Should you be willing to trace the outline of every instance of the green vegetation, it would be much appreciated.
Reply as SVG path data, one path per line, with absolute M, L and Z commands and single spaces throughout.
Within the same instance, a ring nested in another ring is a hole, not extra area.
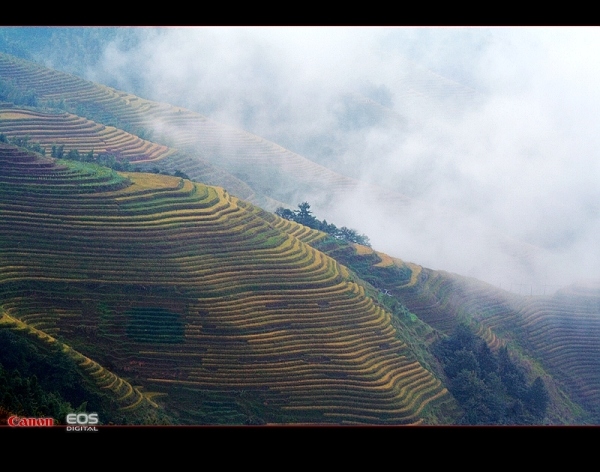
M 329 223 L 325 220 L 321 221 L 314 216 L 310 210 L 310 206 L 308 202 L 304 202 L 298 205 L 298 210 L 294 211 L 280 207 L 276 209 L 275 214 L 285 219 L 299 223 L 314 229 L 322 231 L 329 234 L 335 238 L 343 241 L 361 244 L 371 248 L 369 239 L 366 235 L 357 233 L 356 230 L 350 229 L 346 227 L 337 228 L 337 226 Z
M 506 347 L 502 347 L 497 355 L 492 352 L 484 341 L 473 334 L 466 325 L 460 324 L 450 337 L 440 341 L 434 346 L 434 352 L 442 364 L 448 379 L 449 389 L 464 410 L 460 423 L 473 425 L 494 424 L 517 425 L 538 424 L 543 423 L 550 397 L 540 376 L 528 387 L 524 371 L 511 360 Z
M 22 416 L 48 416 L 62 422 L 67 413 L 78 411 L 90 411 L 99 413 L 100 417 L 106 420 L 112 417 L 117 409 L 116 405 L 112 405 L 109 396 L 99 394 L 89 380 L 85 379 L 76 363 L 59 349 L 33 342 L 22 336 L 6 328 L 0 328 L 0 404 L 6 412 Z
M 4 101 L 20 105 L 34 107 L 38 106 L 38 96 L 33 90 L 24 90 L 16 85 L 10 80 L 4 78 L 0 78 L 0 102 Z
M 96 153 L 92 150 L 86 153 L 82 153 L 75 149 L 65 152 L 65 145 L 54 144 L 51 148 L 50 156 L 54 158 L 96 164 L 100 166 L 109 168 L 116 171 L 133 172 L 144 172 L 144 170 L 135 166 L 127 159 L 118 159 L 114 154 L 104 153 L 100 154 Z M 6 143 L 21 147 L 44 156 L 46 155 L 46 150 L 39 142 L 33 141 L 27 136 L 23 137 L 8 137 L 4 134 L 0 132 L 0 142 Z M 182 178 L 191 179 L 186 173 L 178 169 L 174 170 L 172 174 L 155 166 L 149 171 L 152 173 L 166 175 L 170 175 Z
M 143 172 L 144 170 L 131 164 L 127 159 L 118 159 L 114 154 L 94 154 L 93 149 L 86 153 L 81 153 L 77 150 L 73 149 L 66 153 L 64 151 L 64 145 L 52 145 L 51 157 L 82 162 L 92 163 L 118 171 L 131 172 Z M 21 146 L 33 151 L 40 152 L 43 156 L 45 153 L 45 149 L 40 147 L 39 143 L 32 143 L 28 145 L 21 140 L 15 139 L 9 139 L 8 142 Z M 189 179 L 191 178 L 181 170 L 175 170 L 172 174 L 157 167 L 153 167 L 150 171 L 152 173 L 166 175 L 171 175 L 182 178 Z M 17 144 L 20 142 L 24 144 Z
M 383 266 L 378 266 L 382 259 L 375 253 L 367 254 L 357 254 L 356 249 L 349 244 L 349 242 L 339 238 L 332 237 L 328 237 L 316 242 L 313 246 L 317 249 L 324 252 L 352 270 L 363 280 L 368 282 L 376 288 L 384 292 L 409 281 L 411 276 L 411 271 L 407 266 L 399 267 L 397 265 Z
M 184 326 L 180 319 L 179 315 L 160 308 L 136 308 L 125 313 L 128 320 L 126 331 L 128 337 L 137 342 L 156 343 L 182 343 L 184 340 Z
M 66 153 L 64 151 L 64 145 L 52 145 L 51 157 L 82 162 L 92 163 L 118 171 L 126 171 L 130 172 L 136 170 L 132 164 L 127 160 L 123 159 L 119 160 L 112 154 L 94 154 L 94 150 L 91 150 L 87 153 L 81 153 L 77 150 L 73 149 Z
M 40 154 L 43 156 L 45 155 L 45 149 L 39 143 L 30 141 L 30 139 L 28 136 L 22 137 L 14 137 L 10 138 L 6 137 L 7 136 L 0 132 L 0 142 L 11 144 L 21 147 Z

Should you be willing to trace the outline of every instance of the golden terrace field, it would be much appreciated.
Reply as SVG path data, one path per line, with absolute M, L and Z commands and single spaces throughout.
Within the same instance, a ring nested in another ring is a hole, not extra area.
M 302 236 L 304 227 L 277 219 L 273 225 L 259 216 L 261 211 L 228 195 L 224 190 L 173 177 L 136 173 L 117 173 L 104 168 L 37 157 L 9 145 L 0 146 L 0 282 L 3 304 L 11 316 L 30 327 L 53 336 L 110 371 L 150 391 L 168 394 L 160 399 L 166 407 L 199 421 L 240 421 L 250 411 L 269 422 L 290 422 L 408 424 L 433 418 L 431 408 L 451 400 L 439 381 L 416 361 L 405 344 L 398 339 L 389 314 L 373 303 L 359 286 L 349 280 L 347 269 L 290 234 Z M 277 229 L 283 224 L 289 233 Z

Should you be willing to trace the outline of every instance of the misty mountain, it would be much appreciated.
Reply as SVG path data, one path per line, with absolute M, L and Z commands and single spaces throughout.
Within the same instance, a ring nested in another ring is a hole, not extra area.
M 413 35 L 397 29 L 373 36 L 361 28 L 332 34 L 329 30 L 161 29 L 2 29 L 0 47 L 77 75 L 64 74 L 0 55 L 1 100 L 0 133 L 50 146 L 54 143 L 111 153 L 145 171 L 180 172 L 198 182 L 221 186 L 232 194 L 268 210 L 308 200 L 318 216 L 367 234 L 379 255 L 360 248 L 338 248 L 289 226 L 284 230 L 356 272 L 370 298 L 392 314 L 391 323 L 425 369 L 444 379 L 428 348 L 436 336 L 448 335 L 465 321 L 495 349 L 507 344 L 522 357 L 529 380 L 542 376 L 550 388 L 552 422 L 575 422 L 577 407 L 561 411 L 558 398 L 566 394 L 593 418 L 597 411 L 596 376 L 597 289 L 576 285 L 545 296 L 576 279 L 597 279 L 598 192 L 595 184 L 594 135 L 587 134 L 586 120 L 593 120 L 593 62 L 572 63 L 588 73 L 574 78 L 560 75 L 547 64 L 551 59 L 564 60 L 564 46 L 557 48 L 548 36 L 516 32 L 513 36 L 464 34 L 454 47 L 450 41 L 440 50 L 456 52 L 474 38 L 461 59 L 476 66 L 469 73 L 447 65 L 434 52 L 408 46 Z M 73 313 L 60 314 L 69 295 L 51 295 L 55 288 L 39 286 L 39 308 L 54 296 L 55 325 L 74 333 L 83 348 L 82 334 L 106 329 L 101 300 L 92 297 L 87 305 L 98 324 L 84 328 L 68 324 Z M 142 306 L 128 312 L 123 292 L 109 309 L 113 315 L 142 323 L 119 333 L 135 338 L 152 324 Z M 170 311 L 160 263 L 152 266 L 160 304 L 176 322 L 176 337 L 181 335 L 181 315 L 194 325 L 188 306 Z M 240 422 L 254 417 L 237 397 L 218 406 L 209 394 L 205 406 L 228 412 Z M 265 224 L 284 227 L 261 210 L 238 202 L 248 213 L 248 237 Z M 520 37 L 537 39 L 515 59 L 522 76 L 502 61 Z M 112 268 L 95 273 L 88 262 L 77 268 L 77 276 L 102 281 Z M 231 334 L 228 327 L 208 322 L 207 336 Z M 166 185 L 166 181 L 149 177 L 136 179 L 136 186 Z M 264 332 L 299 328 L 281 319 Z M 122 375 L 132 366 L 102 355 Z M 427 421 L 440 421 L 449 403 L 427 416 Z M 174 291 L 180 294 L 185 282 L 175 271 Z M 265 309 L 288 310 L 281 302 L 266 302 Z M 82 80 L 78 75 L 117 87 L 126 92 Z M 257 335 L 246 323 L 237 336 Z M 314 362 L 302 356 L 280 362 Z M 525 59 L 548 73 L 543 78 Z M 186 182 L 183 187 L 187 198 L 195 194 Z M 497 288 L 461 276 L 476 276 Z M 151 214 L 138 202 L 131 208 Z M 547 90 L 560 90 L 559 102 Z M 328 371 L 331 380 L 346 375 Z M 388 339 L 379 345 L 384 351 L 391 345 Z M 324 353 L 315 362 L 330 362 Z M 316 304 L 321 310 L 327 307 L 325 299 Z M 229 197 L 225 192 L 214 211 Z M 436 44 L 430 33 L 425 45 Z M 184 400 L 184 392 L 169 394 Z M 147 288 L 134 287 L 138 296 Z M 392 412 L 389 421 L 401 421 Z M 132 274 L 140 269 L 127 265 Z
M 334 172 L 361 182 L 361 191 L 349 207 L 324 193 L 310 192 L 286 180 L 287 197 L 282 200 L 292 208 L 301 201 L 309 200 L 322 216 L 368 234 L 377 246 L 393 254 L 436 267 L 478 277 L 498 285 L 519 284 L 563 286 L 578 279 L 598 280 L 598 209 L 596 135 L 590 126 L 596 114 L 598 59 L 592 52 L 598 34 L 590 29 L 514 28 L 10 28 L 2 31 L 5 44 L 46 65 L 141 96 L 186 108 L 221 123 L 256 134 Z M 363 194 L 369 196 L 374 185 L 424 203 L 427 207 L 404 212 L 395 207 L 380 210 L 381 198 L 364 204 Z M 435 216 L 424 217 L 434 207 L 454 221 L 450 228 Z M 520 270 L 508 270 L 524 252 L 531 261 Z M 491 234 L 502 235 L 503 242 L 489 242 Z M 238 171 L 237 178 L 255 178 L 245 171 Z M 522 247 L 515 250 L 509 240 Z

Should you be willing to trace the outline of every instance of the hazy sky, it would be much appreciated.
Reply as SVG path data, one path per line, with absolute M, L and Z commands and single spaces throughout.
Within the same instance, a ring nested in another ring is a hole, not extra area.
M 600 28 L 482 28 L 278 27 L 137 29 L 141 41 L 134 43 L 117 39 L 105 44 L 99 61 L 86 69 L 86 78 L 143 94 L 147 98 L 178 104 L 274 140 L 320 162 L 328 156 L 317 144 L 328 141 L 332 166 L 407 194 L 420 200 L 458 210 L 468 221 L 538 247 L 543 258 L 535 270 L 519 274 L 525 283 L 569 283 L 580 278 L 600 279 L 600 163 L 598 129 L 600 109 Z M 394 221 L 392 216 L 365 208 L 358 212 L 354 202 L 352 208 L 330 208 L 326 216 L 340 226 L 347 225 L 367 234 L 376 248 L 430 267 L 479 276 L 491 282 L 506 282 L 515 275 L 502 276 L 493 262 L 501 259 L 500 250 L 476 238 L 470 241 L 415 214 L 413 221 Z M 340 118 L 340 98 L 346 93 L 361 93 L 390 109 L 405 124 L 397 128 L 375 124 L 348 131 Z M 48 56 L 48 66 L 66 67 L 63 58 Z M 487 257 L 489 262 L 487 275 L 472 268 Z

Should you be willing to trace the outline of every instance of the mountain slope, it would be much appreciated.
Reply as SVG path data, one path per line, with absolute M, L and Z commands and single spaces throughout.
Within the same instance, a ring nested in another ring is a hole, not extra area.
M 317 242 L 316 246 L 342 263 L 355 270 L 360 277 L 371 282 L 383 300 L 395 300 L 410 311 L 409 318 L 414 315 L 430 329 L 419 327 L 415 339 L 430 345 L 438 336 L 452 333 L 459 324 L 466 324 L 485 341 L 494 352 L 505 345 L 525 370 L 531 381 L 540 376 L 551 391 L 551 403 L 547 418 L 551 424 L 598 424 L 599 418 L 600 396 L 598 390 L 600 370 L 597 364 L 600 335 L 598 329 L 600 318 L 600 292 L 597 286 L 572 286 L 548 296 L 523 296 L 510 293 L 474 279 L 442 271 L 435 271 L 399 260 L 358 245 L 346 248 Z M 411 324 L 407 319 L 405 326 L 410 328 Z
M 150 391 L 168 394 L 161 400 L 167 411 L 184 423 L 245 422 L 251 417 L 267 422 L 365 423 L 400 424 L 440 421 L 437 406 L 452 401 L 438 379 L 422 367 L 392 326 L 391 315 L 372 302 L 344 267 L 294 237 L 276 229 L 222 189 L 172 177 L 138 173 L 117 173 L 97 166 L 40 158 L 4 144 L 0 149 L 0 238 L 0 287 L 3 305 L 10 308 L 12 317 L 54 337 Z

